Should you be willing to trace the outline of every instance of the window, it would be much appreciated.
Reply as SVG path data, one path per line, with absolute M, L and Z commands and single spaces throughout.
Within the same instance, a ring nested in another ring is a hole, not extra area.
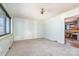
M 4 31 L 5 27 L 5 23 L 4 25 L 5 19 L 2 17 L 0 17 L 0 35 L 6 34 L 5 33 L 5 29 Z
M 11 18 L 10 17 L 1 4 L 0 5 L 0 36 L 6 35 L 11 33 Z

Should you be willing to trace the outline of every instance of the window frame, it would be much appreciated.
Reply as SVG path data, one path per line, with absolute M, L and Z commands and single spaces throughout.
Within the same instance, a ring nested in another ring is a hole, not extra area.
M 5 33 L 1 35 L 0 36 L 0 37 L 4 36 L 8 34 L 11 34 L 11 18 L 5 9 L 1 3 L 0 2 L 0 6 L 4 13 L 5 13 L 5 17 L 4 26 L 5 24 L 4 29 Z M 9 33 L 6 32 L 6 21 L 7 21 L 6 17 L 10 18 L 9 19 Z

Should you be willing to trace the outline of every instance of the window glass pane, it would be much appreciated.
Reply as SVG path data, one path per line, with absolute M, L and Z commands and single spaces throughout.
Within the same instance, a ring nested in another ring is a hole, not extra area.
M 0 35 L 6 34 L 5 33 L 5 18 L 6 14 L 5 13 L 0 6 Z
M 5 33 L 5 21 L 4 17 L 0 17 L 0 35 L 6 34 Z
M 9 29 L 10 25 L 9 27 L 10 23 L 8 22 L 10 22 L 8 17 L 6 17 L 6 33 L 10 33 L 10 27 Z
M 2 36 L 6 34 L 10 33 L 11 27 L 10 28 L 11 25 L 10 18 L 8 14 L 7 13 L 4 8 L 1 8 L 3 6 L 0 5 L 0 36 Z

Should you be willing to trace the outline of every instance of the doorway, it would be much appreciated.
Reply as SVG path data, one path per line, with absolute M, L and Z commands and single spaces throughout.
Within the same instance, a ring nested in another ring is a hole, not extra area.
M 64 19 L 65 25 L 65 44 L 75 47 L 79 48 L 79 15 L 74 16 L 68 17 Z

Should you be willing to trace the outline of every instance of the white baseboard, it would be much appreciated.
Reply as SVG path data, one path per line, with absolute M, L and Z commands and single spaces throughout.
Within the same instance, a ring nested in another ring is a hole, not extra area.
M 52 41 L 58 42 L 62 44 L 64 44 L 64 42 L 63 41 L 59 41 L 59 40 L 48 37 L 29 37 L 27 38 L 18 38 L 14 39 L 14 41 L 23 40 L 25 40 L 36 39 L 44 38 Z
M 57 40 L 52 38 L 46 37 L 45 36 L 46 39 L 54 41 L 58 41 Z

